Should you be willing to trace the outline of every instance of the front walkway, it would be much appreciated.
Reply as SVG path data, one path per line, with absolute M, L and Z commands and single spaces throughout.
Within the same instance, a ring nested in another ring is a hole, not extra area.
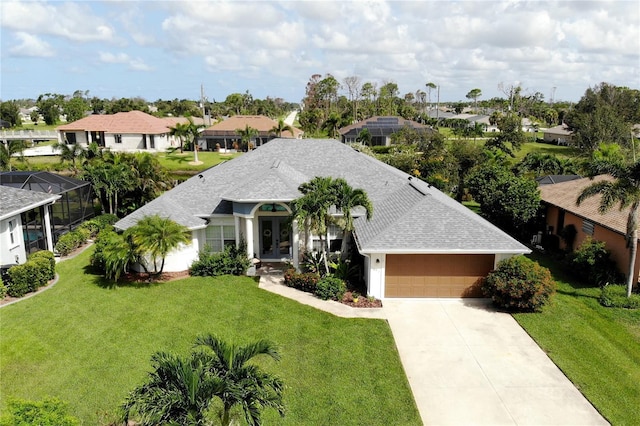
M 259 287 L 342 317 L 386 318 L 391 328 L 402 363 L 424 424 L 437 425 L 607 425 L 606 421 L 509 314 L 495 311 L 487 299 L 385 299 L 383 308 L 373 309 L 354 308 L 335 302 L 325 302 L 309 294 L 284 286 L 280 274 L 261 276 Z

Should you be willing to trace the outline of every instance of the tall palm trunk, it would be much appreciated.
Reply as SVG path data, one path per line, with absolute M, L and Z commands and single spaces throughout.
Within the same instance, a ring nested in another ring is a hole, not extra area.
M 635 273 L 635 264 L 637 252 L 637 243 L 638 235 L 637 222 L 638 212 L 640 205 L 640 201 L 635 201 L 632 205 L 628 218 L 627 225 L 627 245 L 629 249 L 629 267 L 627 277 L 627 297 L 631 296 L 633 286 L 637 280 Z

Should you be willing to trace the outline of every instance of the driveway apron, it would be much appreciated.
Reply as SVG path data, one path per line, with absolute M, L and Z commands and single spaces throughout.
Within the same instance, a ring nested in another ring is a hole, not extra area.
M 401 360 L 424 424 L 431 425 L 600 425 L 609 424 L 575 387 L 509 314 L 496 312 L 487 299 L 435 299 L 425 300 L 385 299 L 383 308 L 393 333 Z

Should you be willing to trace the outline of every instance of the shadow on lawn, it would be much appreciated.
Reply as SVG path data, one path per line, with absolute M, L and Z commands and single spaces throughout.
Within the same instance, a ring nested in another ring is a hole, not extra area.
M 90 265 L 85 265 L 83 269 L 88 283 L 104 289 L 127 288 L 148 288 L 155 287 L 163 283 L 162 281 L 155 281 L 152 276 L 149 280 L 146 275 L 139 279 L 132 280 L 130 275 L 122 276 L 119 281 L 115 282 L 101 275 L 97 274 L 93 267 Z

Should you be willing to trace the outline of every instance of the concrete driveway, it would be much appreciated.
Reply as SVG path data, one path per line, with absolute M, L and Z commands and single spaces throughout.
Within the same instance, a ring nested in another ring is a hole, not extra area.
M 429 425 L 599 425 L 608 423 L 583 396 L 509 314 L 496 312 L 492 309 L 489 301 L 481 299 L 398 300 L 385 299 L 383 309 L 392 330 L 401 359 L 424 424 Z

